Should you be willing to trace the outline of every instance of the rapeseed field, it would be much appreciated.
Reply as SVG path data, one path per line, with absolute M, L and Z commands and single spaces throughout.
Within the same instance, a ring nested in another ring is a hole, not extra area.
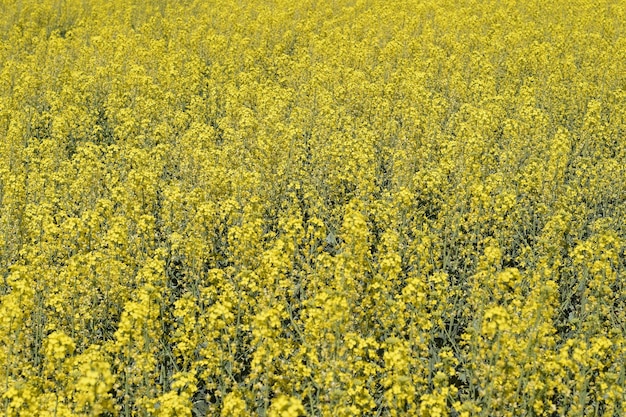
M 626 0 L 253 0 L 0 0 L 0 416 L 269 416 L 417 416 L 421 417 L 520 416 L 626 416 Z

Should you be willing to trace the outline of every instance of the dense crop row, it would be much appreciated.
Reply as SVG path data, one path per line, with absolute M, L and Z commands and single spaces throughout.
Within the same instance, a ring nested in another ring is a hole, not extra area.
M 626 5 L 622 0 L 390 1 L 379 0 L 289 1 L 0 0 L 0 414 L 9 416 L 150 415 L 285 416 L 624 416 L 626 411 Z

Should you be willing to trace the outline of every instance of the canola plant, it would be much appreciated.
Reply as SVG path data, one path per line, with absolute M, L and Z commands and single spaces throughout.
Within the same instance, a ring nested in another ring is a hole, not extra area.
M 7 416 L 421 416 L 624 416 L 626 412 L 626 2 L 622 0 L 402 0 L 0 0 L 0 414 Z

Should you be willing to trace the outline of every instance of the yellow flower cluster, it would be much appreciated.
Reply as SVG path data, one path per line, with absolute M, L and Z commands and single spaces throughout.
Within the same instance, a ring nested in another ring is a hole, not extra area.
M 436 0 L 253 0 L 0 0 L 0 416 L 247 416 L 270 417 L 325 416 L 626 416 L 626 2 L 622 0 Z

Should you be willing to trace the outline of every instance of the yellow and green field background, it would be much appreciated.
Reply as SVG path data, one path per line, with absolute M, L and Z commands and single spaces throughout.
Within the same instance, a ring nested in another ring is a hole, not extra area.
M 377 416 L 464 417 L 477 416 L 626 416 L 626 0 L 447 0 L 223 0 L 0 0 L 0 416 L 194 416 Z

